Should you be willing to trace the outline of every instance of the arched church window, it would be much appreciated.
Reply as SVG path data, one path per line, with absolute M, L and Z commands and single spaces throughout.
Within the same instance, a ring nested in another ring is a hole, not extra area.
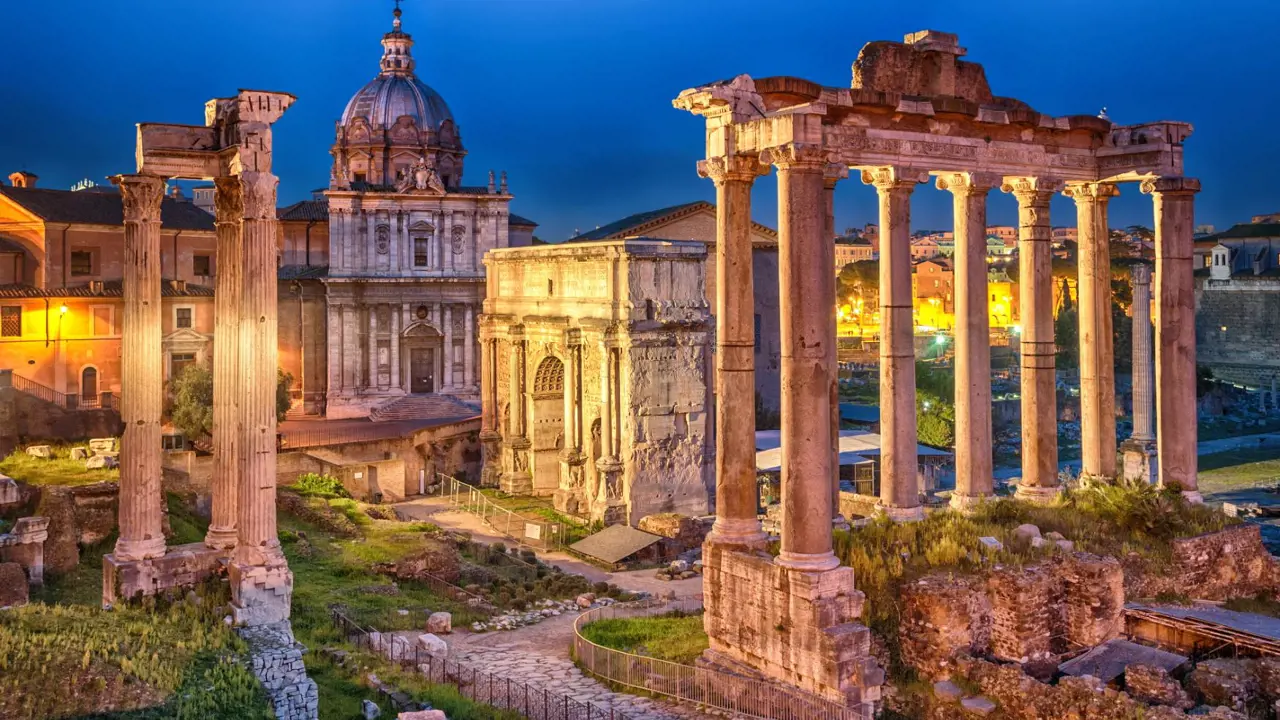
M 533 388 L 534 394 L 543 394 L 562 393 L 564 386 L 564 367 L 562 361 L 555 357 L 547 357 L 539 365 L 535 373 Z

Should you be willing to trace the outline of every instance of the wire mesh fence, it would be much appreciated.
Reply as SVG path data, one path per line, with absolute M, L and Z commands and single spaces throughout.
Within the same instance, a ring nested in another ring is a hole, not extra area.
M 416 669 L 428 682 L 453 686 L 463 696 L 477 703 L 514 712 L 531 720 L 641 720 L 634 715 L 576 699 L 567 694 L 533 686 L 507 677 L 497 676 L 443 657 L 434 656 L 424 648 L 401 637 L 386 635 L 360 626 L 338 610 L 331 610 L 331 618 L 334 624 L 350 642 L 359 649 L 385 656 L 407 669 Z
M 478 516 L 497 532 L 521 545 L 547 550 L 558 549 L 568 544 L 568 528 L 566 523 L 525 516 L 503 507 L 494 502 L 478 488 L 443 474 L 437 474 L 438 495 L 448 499 L 455 508 Z

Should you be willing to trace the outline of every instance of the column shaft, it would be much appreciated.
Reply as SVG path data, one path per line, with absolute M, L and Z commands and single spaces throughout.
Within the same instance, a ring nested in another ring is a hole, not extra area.
M 824 238 L 825 208 L 823 181 L 826 153 L 822 148 L 797 144 L 770 150 L 771 160 L 778 167 L 780 304 L 781 308 L 781 465 L 783 513 L 781 551 L 776 563 L 787 567 L 806 570 L 829 570 L 839 565 L 831 549 L 832 494 L 831 385 L 830 347 L 834 342 L 834 275 L 831 262 L 820 261 L 832 253 L 830 238 Z
M 495 433 L 498 427 L 497 415 L 498 411 L 496 395 L 496 364 L 497 360 L 495 344 L 495 340 L 489 337 L 489 326 L 485 325 L 481 335 L 481 421 L 481 433 Z
M 165 541 L 162 530 L 161 445 L 161 418 L 163 398 L 160 219 L 164 182 L 159 178 L 123 174 L 112 179 L 120 188 L 123 201 L 125 223 L 123 293 L 124 297 L 121 362 L 121 419 L 125 428 L 121 444 L 119 492 L 119 536 L 114 549 L 115 559 L 133 562 L 165 555 Z
M 240 493 L 238 507 L 238 529 L 237 563 L 252 566 L 285 565 L 278 538 L 276 516 L 276 436 L 277 420 L 275 402 L 278 360 L 275 245 L 276 241 L 276 192 L 278 179 L 269 172 L 247 172 L 242 175 L 245 210 L 243 233 L 244 273 L 241 298 L 239 342 L 243 383 L 239 408 Z
M 213 354 L 213 460 L 211 521 L 205 540 L 209 547 L 219 549 L 234 548 L 237 538 L 239 479 L 237 449 L 239 399 L 243 384 L 240 372 L 239 337 L 239 312 L 243 265 L 241 236 L 244 210 L 242 189 L 238 178 L 217 178 L 215 182 L 217 271 L 215 293 L 215 336 Z
M 1152 360 L 1153 356 L 1151 314 L 1151 281 L 1150 268 L 1146 265 L 1134 265 L 1132 271 L 1133 302 L 1132 307 L 1132 352 L 1133 374 L 1132 389 L 1133 423 L 1132 439 L 1149 442 L 1155 439 L 1155 432 L 1153 415 L 1155 391 Z
M 863 181 L 876 187 L 879 199 L 880 264 L 880 353 L 881 505 L 884 512 L 898 519 L 919 519 L 924 515 L 919 500 L 917 447 L 916 398 L 913 315 L 912 264 L 910 254 L 910 196 L 916 184 L 927 179 L 927 174 L 913 169 L 887 167 L 863 171 Z
M 445 389 L 452 389 L 454 385 L 454 346 L 453 323 L 453 305 L 443 305 L 442 310 L 442 323 L 444 327 L 443 370 L 443 385 Z
M 379 386 L 378 321 L 377 317 L 379 305 L 368 305 L 367 309 L 368 317 L 368 356 L 368 388 L 375 391 Z
M 1022 178 L 1004 186 L 1004 190 L 1015 195 L 1019 208 L 1019 297 L 1022 328 L 1020 349 L 1021 361 L 1022 475 L 1017 491 L 1019 496 L 1031 499 L 1054 497 L 1058 491 L 1058 461 L 1056 392 L 1056 345 L 1054 335 L 1052 257 L 1050 202 L 1061 183 L 1042 178 Z
M 716 326 L 715 382 L 716 442 L 716 519 L 708 542 L 762 547 L 766 539 L 759 523 L 755 465 L 754 285 L 751 231 L 751 189 L 754 180 L 764 169 L 757 159 L 731 155 L 699 162 L 699 173 L 715 182 L 717 197 L 716 282 L 715 316 Z M 613 439 L 621 429 L 610 427 L 608 454 L 613 455 Z M 606 355 L 611 380 L 617 381 L 610 356 Z
M 828 365 L 830 369 L 830 399 L 832 470 L 831 486 L 832 498 L 832 521 L 834 526 L 847 528 L 847 522 L 840 511 L 840 442 L 839 371 L 836 338 L 838 334 L 837 318 L 833 312 L 831 336 L 833 340 L 828 347 Z M 841 165 L 829 165 L 824 173 L 824 256 L 812 262 L 824 262 L 834 270 L 835 266 L 834 251 L 835 227 L 834 190 L 840 180 L 848 177 L 848 168 Z
M 475 325 L 472 305 L 468 304 L 464 306 L 464 347 L 463 354 L 464 366 L 463 370 L 464 386 L 469 389 L 473 387 L 475 383 L 474 374 L 475 370 L 474 366 L 475 362 L 474 352 L 475 346 Z
M 390 346 L 389 350 L 390 358 L 390 387 L 397 390 L 401 387 L 400 366 L 400 348 L 401 314 L 399 305 L 390 305 Z
M 1156 257 L 1155 294 L 1158 304 L 1156 319 L 1156 433 L 1159 477 L 1161 485 L 1181 487 L 1184 495 L 1193 502 L 1202 502 L 1197 486 L 1197 429 L 1195 312 L 1193 266 L 1194 196 L 1201 185 L 1197 179 L 1175 177 L 1144 182 L 1142 190 L 1153 195 L 1155 214 Z
M 1114 364 L 1111 309 L 1112 297 L 1107 210 L 1110 197 L 1118 194 L 1114 185 L 1103 183 L 1083 183 L 1068 185 L 1067 194 L 1075 199 L 1077 208 L 1079 249 L 1078 270 L 1082 476 L 1113 481 L 1116 476 L 1116 454 Z
M 611 402 L 613 384 L 615 380 L 612 375 L 611 368 L 611 356 L 612 350 L 607 342 L 601 344 L 600 391 L 599 412 L 601 424 L 601 460 L 609 459 L 616 460 L 613 456 L 613 429 Z

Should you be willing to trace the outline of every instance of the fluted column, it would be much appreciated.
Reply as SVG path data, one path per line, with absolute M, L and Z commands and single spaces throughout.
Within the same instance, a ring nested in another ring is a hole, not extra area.
M 824 238 L 825 212 L 823 181 L 827 152 L 819 146 L 793 144 L 769 150 L 769 160 L 778 168 L 780 305 L 781 309 L 781 467 L 783 512 L 781 550 L 776 562 L 783 567 L 821 572 L 840 565 L 831 548 L 832 493 L 831 388 L 830 346 L 835 342 L 833 314 L 835 307 L 833 263 L 819 260 L 833 252 L 830 239 Z
M 1132 267 L 1132 376 L 1133 431 L 1131 438 L 1138 441 L 1155 441 L 1153 417 L 1155 390 L 1153 372 L 1151 309 L 1151 270 L 1148 265 L 1140 264 Z
M 242 385 L 239 412 L 240 494 L 238 508 L 238 527 L 237 564 L 253 566 L 284 566 L 285 560 L 278 541 L 276 515 L 276 445 L 277 313 L 275 245 L 276 241 L 276 194 L 278 179 L 270 172 L 246 172 L 241 176 L 245 211 L 243 230 L 243 278 L 240 313 L 240 348 Z
M 464 385 L 468 390 L 475 385 L 474 373 L 474 365 L 475 361 L 474 352 L 476 339 L 473 309 L 472 305 L 468 304 L 464 306 L 464 347 L 463 356 L 464 366 L 463 371 Z
M 242 230 L 244 211 L 243 192 L 238 178 L 216 178 L 215 183 L 217 276 L 215 290 L 215 324 L 213 358 L 213 461 L 211 522 L 204 542 L 211 548 L 228 549 L 236 546 L 239 486 L 239 471 L 237 450 L 239 401 L 243 384 L 240 372 L 239 337 L 239 311 L 243 269 L 242 246 Z
M 991 401 L 991 378 L 988 285 L 986 254 L 986 201 L 988 192 L 1002 182 L 999 176 L 976 173 L 950 173 L 938 177 L 938 188 L 952 192 L 954 199 L 955 264 L 955 419 L 956 487 L 950 505 L 959 508 L 968 507 L 993 495 Z
M 400 306 L 392 304 L 390 308 L 390 332 L 389 349 L 390 359 L 390 387 L 396 390 L 400 389 L 402 381 L 400 374 L 400 335 L 402 330 Z
M 493 336 L 493 326 L 482 318 L 480 329 L 481 355 L 480 359 L 481 431 L 479 437 L 482 448 L 483 458 L 481 481 L 483 487 L 499 487 L 501 474 L 500 447 L 502 437 L 499 427 L 499 408 L 497 395 L 498 367 L 497 341 Z
M 847 530 L 848 524 L 840 509 L 840 438 L 839 375 L 836 338 L 838 334 L 837 318 L 832 313 L 832 341 L 828 349 L 828 365 L 831 374 L 830 383 L 831 444 L 832 460 L 832 525 Z M 825 168 L 824 177 L 824 254 L 821 259 L 815 258 L 814 262 L 826 262 L 830 268 L 835 266 L 834 254 L 835 224 L 834 191 L 839 181 L 848 177 L 848 167 L 838 164 L 830 164 Z
M 1051 197 L 1062 189 L 1062 182 L 1046 178 L 1017 178 L 1004 185 L 1001 189 L 1014 195 L 1019 207 L 1019 298 L 1022 328 L 1020 353 L 1021 359 L 1022 476 L 1016 491 L 1017 497 L 1039 502 L 1050 500 L 1059 493 L 1056 391 L 1056 351 L 1053 317 L 1052 238 L 1050 219 Z
M 698 164 L 699 174 L 714 181 L 717 196 L 716 281 L 715 411 L 716 415 L 716 519 L 707 542 L 762 548 L 767 538 L 758 519 L 755 455 L 754 285 L 751 230 L 751 188 L 756 177 L 768 171 L 755 157 L 731 156 L 707 159 Z
M 923 518 L 917 475 L 917 440 L 912 274 L 910 250 L 910 196 L 916 184 L 927 181 L 927 172 L 913 168 L 883 167 L 863 170 L 862 182 L 875 186 L 879 197 L 880 267 L 880 344 L 881 510 L 895 519 L 914 520 Z
M 452 391 L 454 383 L 454 364 L 453 305 L 443 305 L 442 310 L 442 321 L 444 332 L 443 363 L 443 388 Z
M 378 327 L 378 305 L 372 304 L 367 306 L 368 322 L 368 345 L 367 352 L 368 374 L 368 383 L 367 387 L 371 390 L 377 390 L 379 386 Z
M 122 194 L 125 230 L 123 265 L 123 317 L 121 363 L 121 416 L 124 432 L 121 445 L 118 513 L 119 535 L 113 554 L 117 561 L 137 561 L 165 555 L 165 541 L 162 529 L 161 444 L 161 419 L 163 395 L 160 229 L 160 213 L 164 184 L 161 178 L 136 175 L 122 175 L 112 178 Z
M 510 408 L 510 428 L 504 444 L 508 454 L 507 469 L 500 481 L 502 490 L 509 493 L 524 493 L 532 491 L 532 477 L 529 470 L 528 453 L 531 443 L 527 436 L 526 383 L 526 341 L 522 327 L 517 326 L 507 330 L 510 342 L 509 391 L 511 399 Z
M 1070 183 L 1064 193 L 1076 201 L 1078 234 L 1078 271 L 1082 478 L 1112 482 L 1116 477 L 1116 451 L 1114 365 L 1111 308 L 1112 299 L 1109 248 L 1108 206 L 1110 198 L 1119 194 L 1115 185 L 1108 183 Z
M 1202 502 L 1197 483 L 1197 434 L 1195 309 L 1193 267 L 1194 196 L 1200 190 L 1200 181 L 1194 178 L 1170 177 L 1143 182 L 1142 191 L 1153 196 L 1155 216 L 1155 296 L 1157 300 L 1155 353 L 1156 361 L 1156 428 L 1159 478 L 1162 485 L 1181 487 L 1183 495 L 1192 502 Z

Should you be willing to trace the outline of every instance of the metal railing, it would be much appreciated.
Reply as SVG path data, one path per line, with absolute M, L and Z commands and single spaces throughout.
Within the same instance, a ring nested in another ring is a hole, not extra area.
M 445 657 L 433 656 L 421 647 L 403 640 L 399 643 L 389 635 L 383 635 L 372 629 L 365 629 L 336 609 L 330 611 L 333 623 L 353 645 L 360 649 L 384 656 L 406 669 L 416 668 L 429 683 L 454 686 L 460 694 L 477 703 L 514 712 L 531 720 L 639 720 L 636 716 L 576 699 L 568 695 L 469 667 Z
M 402 437 L 405 433 L 402 428 L 383 426 L 369 422 L 368 426 L 349 426 L 341 428 L 293 429 L 282 433 L 281 447 L 285 449 L 294 449 L 338 445 L 356 442 L 367 442 Z
M 587 639 L 582 633 L 583 627 L 596 621 L 642 615 L 702 609 L 701 600 L 686 600 L 663 606 L 638 606 L 613 605 L 590 610 L 576 618 L 574 628 L 574 656 L 579 667 L 588 674 L 612 684 L 743 717 L 767 720 L 871 720 L 862 708 L 850 707 L 761 680 L 634 654 L 602 646 Z
M 525 516 L 496 504 L 478 488 L 441 473 L 437 473 L 438 495 L 449 499 L 455 508 L 478 516 L 495 531 L 521 545 L 547 550 L 563 547 L 568 544 L 565 523 Z
M 11 371 L 0 371 L 0 388 L 7 387 L 68 410 L 108 409 L 119 410 L 119 395 L 110 392 L 106 392 L 85 396 L 78 394 L 65 394 Z

